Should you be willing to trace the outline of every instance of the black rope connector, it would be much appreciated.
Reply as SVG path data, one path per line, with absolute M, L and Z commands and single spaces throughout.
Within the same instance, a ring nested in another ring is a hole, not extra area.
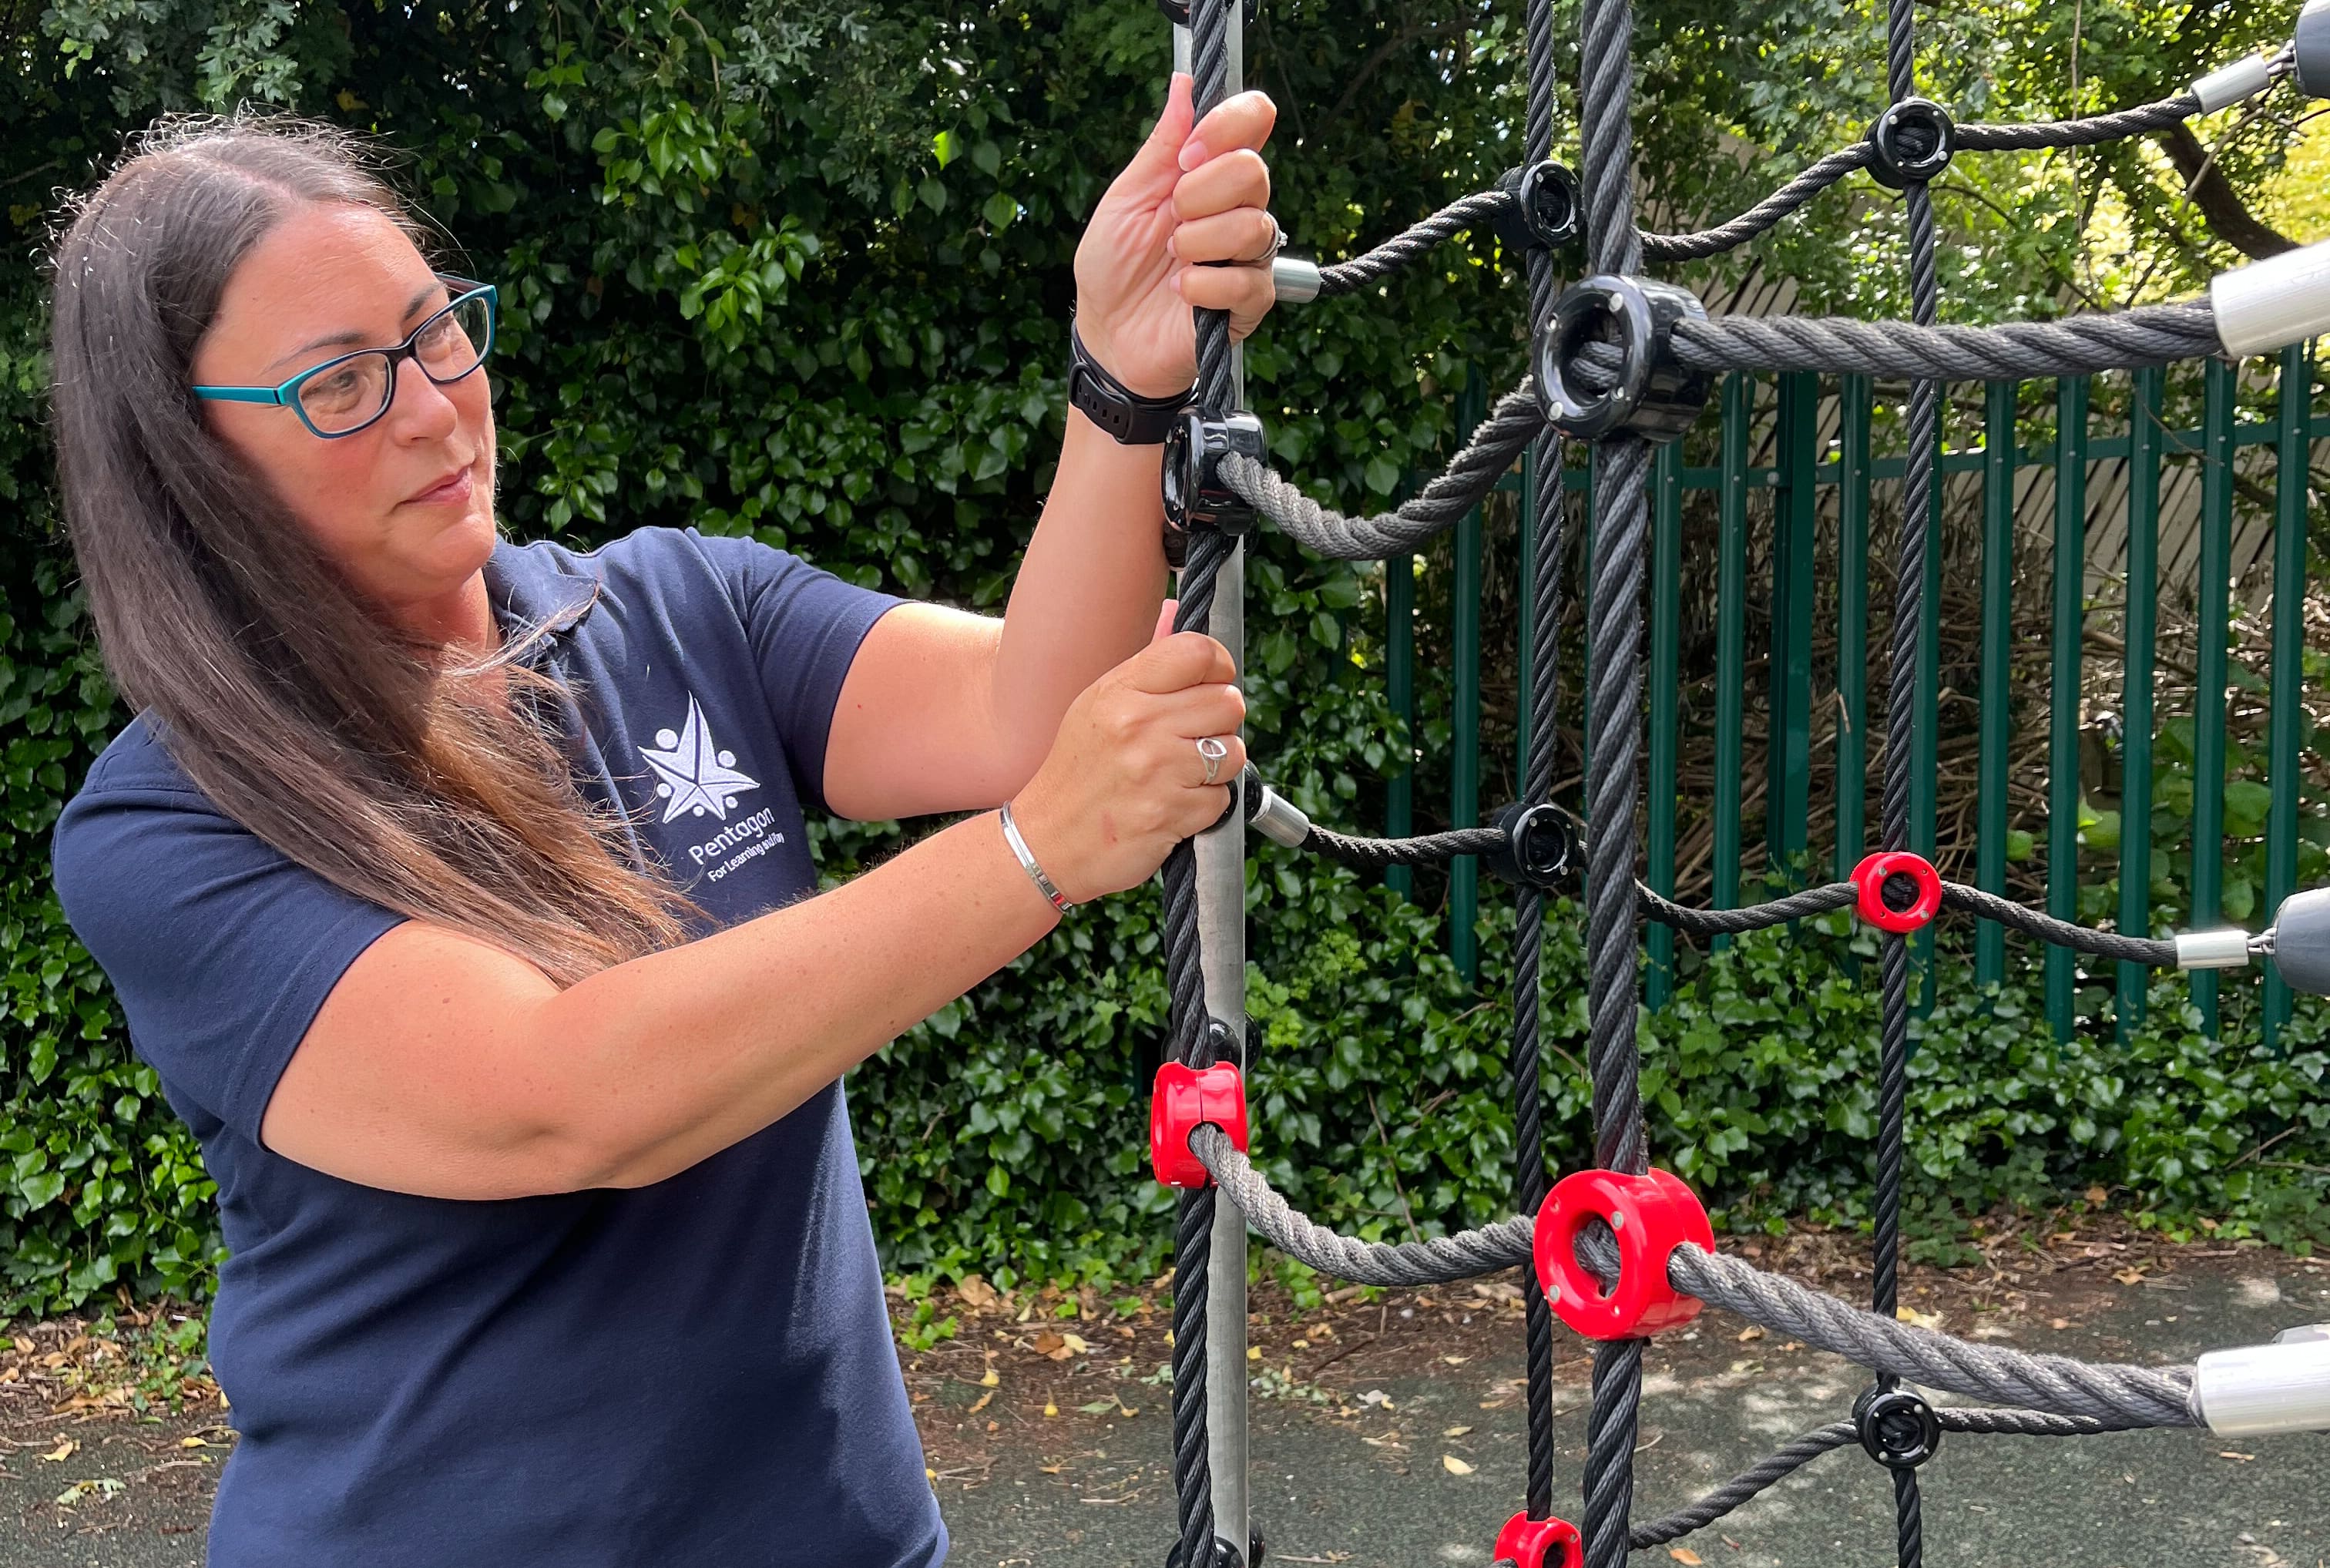
M 1593 439 L 1625 432 L 1655 443 L 1672 441 L 1688 430 L 1704 409 L 1711 382 L 1708 373 L 1685 368 L 1672 353 L 1672 334 L 1679 321 L 1706 319 L 1705 308 L 1691 292 L 1671 284 L 1636 277 L 1602 273 L 1577 281 L 1563 294 L 1538 334 L 1534 354 L 1536 393 L 1547 421 L 1572 439 Z M 1596 341 L 1615 341 L 1622 362 L 1606 391 L 1592 392 L 1573 364 L 1582 348 Z
M 1186 28 L 1191 25 L 1189 0 L 1158 0 L 1158 8 L 1169 22 L 1177 26 Z M 1253 26 L 1258 15 L 1258 0 L 1245 0 L 1243 20 L 1243 24 L 1247 27 Z
M 1561 163 L 1548 160 L 1508 170 L 1499 180 L 1497 188 L 1514 196 L 1512 203 L 1498 211 L 1493 229 L 1510 252 L 1520 253 L 1532 249 L 1557 250 L 1570 244 L 1578 235 L 1580 207 L 1578 183 L 1574 174 Z
M 1169 562 L 1178 568 L 1185 562 L 1188 534 L 1199 528 L 1240 534 L 1255 521 L 1255 508 L 1224 482 L 1218 469 L 1222 458 L 1234 451 L 1258 463 L 1265 459 L 1266 443 L 1259 418 L 1243 411 L 1213 420 L 1191 408 L 1166 437 L 1161 488 L 1166 524 L 1165 543 Z
M 1943 1429 L 1937 1413 L 1924 1398 L 1908 1388 L 1882 1389 L 1874 1385 L 1863 1391 L 1853 1406 L 1853 1418 L 1862 1448 L 1880 1464 L 1895 1470 L 1915 1469 L 1934 1457 L 1940 1444 Z
M 1866 138 L 1873 152 L 1869 171 L 1878 182 L 1898 192 L 1912 184 L 1931 182 L 1945 173 L 1956 151 L 1956 126 L 1948 111 L 1934 100 L 1915 97 L 1900 99 L 1883 111 L 1869 128 Z
M 1488 871 L 1510 884 L 1555 891 L 1564 883 L 1575 860 L 1581 835 L 1568 812 L 1549 803 L 1528 804 L 1517 802 L 1501 808 L 1492 815 L 1492 825 L 1505 836 L 1499 845 L 1482 857 Z

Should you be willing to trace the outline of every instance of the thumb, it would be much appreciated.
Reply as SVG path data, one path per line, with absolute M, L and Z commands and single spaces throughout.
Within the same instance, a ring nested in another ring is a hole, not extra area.
M 1153 642 L 1173 635 L 1173 623 L 1178 611 L 1178 600 L 1169 597 L 1162 601 L 1151 640 Z
M 1167 102 L 1151 134 L 1120 176 L 1120 183 L 1133 187 L 1154 186 L 1167 194 L 1180 176 L 1179 154 L 1194 126 L 1193 78 L 1184 71 L 1171 75 Z

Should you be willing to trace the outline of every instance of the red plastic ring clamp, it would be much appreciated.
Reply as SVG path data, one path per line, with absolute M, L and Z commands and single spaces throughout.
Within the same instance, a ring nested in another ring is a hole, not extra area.
M 1598 1168 L 1572 1174 L 1555 1185 L 1541 1208 L 1534 1230 L 1533 1251 L 1537 1274 L 1558 1317 L 1580 1336 L 1602 1341 L 1643 1337 L 1689 1323 L 1698 1315 L 1703 1303 L 1675 1289 L 1668 1277 L 1668 1259 L 1686 1241 L 1712 1252 L 1714 1242 L 1707 1212 L 1690 1187 L 1672 1173 L 1654 1169 L 1638 1176 Z M 1586 1224 L 1596 1218 L 1607 1223 L 1614 1235 L 1622 1267 L 1615 1286 L 1607 1294 L 1576 1258 L 1576 1242 Z
M 1582 1541 L 1578 1529 L 1558 1517 L 1531 1521 L 1525 1513 L 1517 1513 L 1507 1521 L 1497 1536 L 1492 1561 L 1512 1563 L 1516 1568 L 1583 1568 Z
M 1189 1146 L 1189 1138 L 1198 1126 L 1210 1122 L 1222 1128 L 1237 1151 L 1246 1152 L 1250 1145 L 1247 1112 L 1240 1072 L 1235 1064 L 1223 1062 L 1201 1070 L 1170 1061 L 1160 1067 L 1154 1083 L 1151 1128 L 1151 1148 L 1153 1171 L 1160 1184 L 1179 1188 L 1201 1188 L 1210 1185 L 1211 1177 Z
M 1866 856 L 1854 870 L 1852 879 L 1858 890 L 1858 912 L 1862 920 L 1884 930 L 1904 934 L 1913 932 L 1930 922 L 1942 906 L 1943 888 L 1939 874 L 1928 861 L 1912 852 L 1880 852 Z M 1885 882 L 1894 874 L 1908 874 L 1918 883 L 1918 897 L 1908 910 L 1896 911 L 1887 904 L 1882 894 Z

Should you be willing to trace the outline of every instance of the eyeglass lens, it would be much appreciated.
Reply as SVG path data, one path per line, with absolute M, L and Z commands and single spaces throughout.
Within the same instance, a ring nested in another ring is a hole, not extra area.
M 302 410 L 317 429 L 327 434 L 345 433 L 368 422 L 385 411 L 393 392 L 393 362 L 388 353 L 376 351 L 356 355 L 303 383 L 298 393 Z M 464 301 L 431 322 L 412 345 L 424 371 L 436 382 L 455 381 L 476 368 L 488 342 L 490 321 L 487 299 L 481 296 Z

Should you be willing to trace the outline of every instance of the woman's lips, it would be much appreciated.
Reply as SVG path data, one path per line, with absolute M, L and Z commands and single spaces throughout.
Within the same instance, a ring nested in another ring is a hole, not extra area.
M 407 504 L 417 505 L 440 505 L 469 502 L 472 493 L 472 469 L 465 468 L 448 481 L 411 499 Z

